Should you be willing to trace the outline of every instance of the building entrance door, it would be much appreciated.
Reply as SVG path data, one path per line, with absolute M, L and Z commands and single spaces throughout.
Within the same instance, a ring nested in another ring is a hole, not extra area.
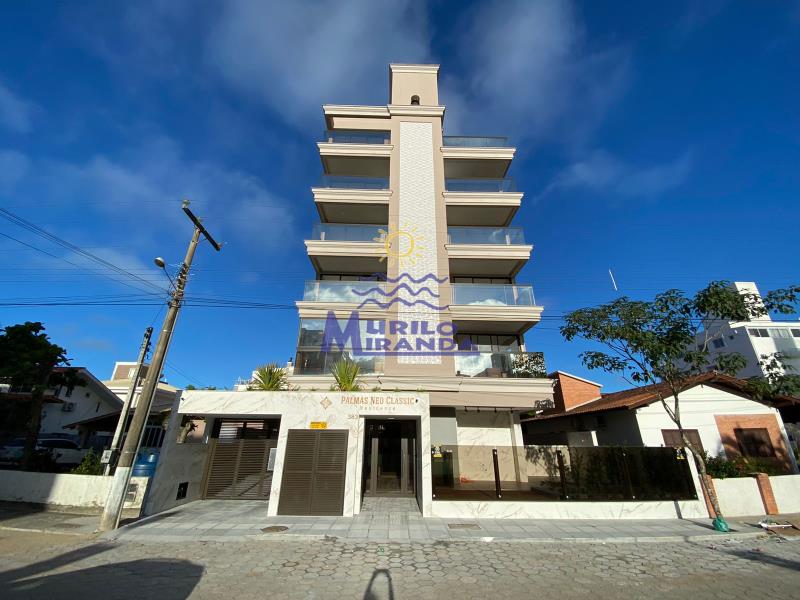
M 366 419 L 365 424 L 365 433 L 363 471 L 363 489 L 366 496 L 414 496 L 416 489 L 416 461 L 417 457 L 416 440 L 416 422 L 408 420 L 388 420 Z

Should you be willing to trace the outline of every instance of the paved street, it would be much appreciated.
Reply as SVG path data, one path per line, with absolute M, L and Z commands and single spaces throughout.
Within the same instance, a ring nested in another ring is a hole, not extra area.
M 593 544 L 461 541 L 421 543 L 383 543 L 324 540 L 312 541 L 256 540 L 220 542 L 144 543 L 128 541 L 109 542 L 90 537 L 0 531 L 0 587 L 3 598 L 162 598 L 168 600 L 190 598 L 366 598 L 370 599 L 409 598 L 692 598 L 796 598 L 800 589 L 800 541 L 782 542 L 775 538 L 703 542 Z

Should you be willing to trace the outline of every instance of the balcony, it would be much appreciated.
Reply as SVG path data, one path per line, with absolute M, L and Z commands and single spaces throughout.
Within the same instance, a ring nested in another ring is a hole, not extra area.
M 535 301 L 532 286 L 528 285 L 515 285 L 469 284 L 452 284 L 452 304 L 463 305 L 498 306 L 535 306 Z
M 315 280 L 305 282 L 303 301 L 310 302 L 335 303 L 360 303 L 366 299 L 372 298 L 381 300 L 385 297 L 376 291 L 368 292 L 376 288 L 386 290 L 386 282 L 372 280 L 366 281 L 343 281 Z
M 494 333 L 500 328 L 505 332 L 521 335 L 540 321 L 543 307 L 536 305 L 532 287 L 528 285 L 459 284 L 451 284 L 452 294 L 452 302 L 450 306 L 451 317 L 458 330 L 479 333 Z
M 456 355 L 455 360 L 456 372 L 458 376 L 473 378 L 542 378 L 547 377 L 543 353 L 536 352 L 495 353 L 487 352 L 470 355 Z
M 444 159 L 445 173 L 445 178 L 504 178 L 515 155 L 515 148 L 508 144 L 508 138 L 502 137 L 444 136 L 441 150 Z
M 381 230 L 386 230 L 386 225 L 318 223 L 314 225 L 311 239 L 305 241 L 308 254 L 317 273 L 373 273 L 385 271 L 386 251 Z
M 448 227 L 448 242 L 446 246 L 450 263 L 450 276 L 514 277 L 530 257 L 532 246 L 525 244 L 522 228 L 488 227 Z
M 448 227 L 448 244 L 480 244 L 503 245 L 525 245 L 523 229 L 518 227 Z
M 516 192 L 515 180 L 511 178 L 487 179 L 465 178 L 446 178 L 445 183 L 446 192 L 495 193 L 501 193 Z
M 323 176 L 318 186 L 312 188 L 313 197 L 322 222 L 347 224 L 356 222 L 366 224 L 384 224 L 388 222 L 388 211 L 391 194 L 388 178 L 348 177 Z
M 375 178 L 387 178 L 389 174 L 389 160 L 393 147 L 390 143 L 390 132 L 373 131 L 330 130 L 325 133 L 323 141 L 317 143 L 325 175 L 335 176 Z
M 316 223 L 313 228 L 312 237 L 313 240 L 364 242 L 380 242 L 384 234 L 381 232 L 386 230 L 387 225 L 348 224 L 332 223 Z
M 335 144 L 377 144 L 382 145 L 390 143 L 390 131 L 348 130 L 326 130 L 323 135 L 322 140 L 323 142 Z
M 332 367 L 340 360 L 347 359 L 354 361 L 360 366 L 360 375 L 380 374 L 384 372 L 384 356 L 354 356 L 348 351 L 324 352 L 317 350 L 302 350 L 298 349 L 294 367 L 293 375 L 329 375 Z
M 508 137 L 467 136 L 443 136 L 443 146 L 448 147 L 473 148 L 502 148 L 511 147 L 508 142 Z
M 445 180 L 445 190 L 443 194 L 446 203 L 447 223 L 452 226 L 464 226 L 485 225 L 502 227 L 510 224 L 521 204 L 523 193 L 517 192 L 514 180 L 509 178 L 499 179 L 451 179 Z
M 319 188 L 324 189 L 363 190 L 389 190 L 389 181 L 388 177 L 363 177 L 341 176 L 329 176 L 323 175 L 320 180 Z

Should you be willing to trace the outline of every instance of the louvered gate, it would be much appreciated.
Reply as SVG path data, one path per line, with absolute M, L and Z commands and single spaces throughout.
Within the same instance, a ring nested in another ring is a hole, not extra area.
M 341 516 L 343 512 L 343 503 L 346 471 L 348 430 L 289 430 L 282 477 L 278 514 L 283 515 L 320 515 Z
M 224 499 L 269 499 L 272 481 L 272 471 L 267 471 L 270 449 L 277 447 L 277 423 L 269 421 L 239 421 L 225 420 L 218 423 L 209 442 L 209 456 L 204 491 L 204 498 Z

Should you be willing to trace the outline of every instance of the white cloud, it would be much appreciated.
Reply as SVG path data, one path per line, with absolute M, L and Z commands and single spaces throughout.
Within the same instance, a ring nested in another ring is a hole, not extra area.
M 198 216 L 213 219 L 216 235 L 233 243 L 245 239 L 249 251 L 273 251 L 284 247 L 294 234 L 294 223 L 288 203 L 268 190 L 264 182 L 252 175 L 237 169 L 229 169 L 214 163 L 186 160 L 175 142 L 165 136 L 144 141 L 139 147 L 127 151 L 123 158 L 113 159 L 104 155 L 97 155 L 83 162 L 45 160 L 36 163 L 26 181 L 26 190 L 45 195 L 49 200 L 96 210 L 131 223 L 135 218 L 148 226 L 127 229 L 126 239 L 136 236 L 153 237 L 171 232 L 177 223 L 184 224 L 186 220 L 179 208 L 182 198 L 190 198 Z
M 536 199 L 540 199 L 557 190 L 583 189 L 624 198 L 652 198 L 657 197 L 683 184 L 691 171 L 692 162 L 691 153 L 686 152 L 673 160 L 665 163 L 646 166 L 637 166 L 629 164 L 603 151 L 595 151 L 582 160 L 574 162 L 564 169 L 544 190 Z
M 207 49 L 208 60 L 224 80 L 235 88 L 258 97 L 277 113 L 295 125 L 308 119 L 320 120 L 320 106 L 324 103 L 386 103 L 388 63 L 428 61 L 430 52 L 424 8 L 409 0 L 332 0 L 265 3 L 257 0 L 233 0 L 223 4 L 218 20 L 209 35 Z
M 15 94 L 7 87 L 0 82 L 0 125 L 12 131 L 19 133 L 27 133 L 31 130 L 33 116 L 37 109 L 36 105 Z
M 466 110 L 468 115 L 458 115 L 457 128 L 469 120 L 477 126 L 487 123 L 502 128 L 516 136 L 539 138 L 571 138 L 584 135 L 594 127 L 627 85 L 629 70 L 629 52 L 624 48 L 616 46 L 596 51 L 589 50 L 578 18 L 570 3 L 552 0 L 495 0 L 480 5 L 469 21 L 458 43 L 465 76 L 445 78 L 444 101 Z

